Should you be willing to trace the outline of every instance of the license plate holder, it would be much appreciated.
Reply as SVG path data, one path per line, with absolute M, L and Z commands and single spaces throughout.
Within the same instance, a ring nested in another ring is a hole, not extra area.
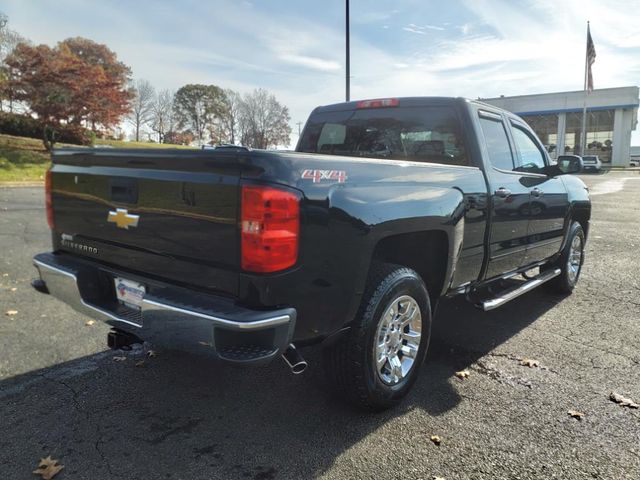
M 137 282 L 120 277 L 115 277 L 114 282 L 117 299 L 120 303 L 135 310 L 141 310 L 142 304 L 146 290 L 145 286 Z

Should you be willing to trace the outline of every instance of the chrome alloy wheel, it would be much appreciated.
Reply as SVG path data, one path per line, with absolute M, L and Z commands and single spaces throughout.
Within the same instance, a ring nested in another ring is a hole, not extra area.
M 577 280 L 580 270 L 583 258 L 583 244 L 581 236 L 576 235 L 573 239 L 570 248 L 567 261 L 567 267 L 568 279 L 574 285 Z
M 375 339 L 374 352 L 377 373 L 382 382 L 388 385 L 395 385 L 408 375 L 413 366 L 419 350 L 422 332 L 422 315 L 418 304 L 415 299 L 407 295 L 403 295 L 390 302 L 383 314 L 378 326 Z

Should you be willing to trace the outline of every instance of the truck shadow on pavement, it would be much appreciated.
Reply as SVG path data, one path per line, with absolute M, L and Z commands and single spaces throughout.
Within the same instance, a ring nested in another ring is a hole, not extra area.
M 292 376 L 283 362 L 278 361 L 265 368 L 243 370 L 195 361 L 189 357 L 161 351 L 156 357 L 148 358 L 140 350 L 122 353 L 105 352 L 0 382 L 0 400 L 3 405 L 0 428 L 5 433 L 0 439 L 0 470 L 3 478 L 30 478 L 39 458 L 51 455 L 66 466 L 59 478 L 170 478 L 179 479 L 244 478 L 262 480 L 278 478 L 311 478 L 327 472 L 344 454 L 394 418 L 418 408 L 435 417 L 454 409 L 462 400 L 454 387 L 454 372 L 467 368 L 533 322 L 563 299 L 538 292 L 533 292 L 493 312 L 483 313 L 459 298 L 442 302 L 435 322 L 429 356 L 413 391 L 398 408 L 379 414 L 366 414 L 353 410 L 328 394 L 324 384 L 318 348 L 302 350 L 311 365 L 304 375 Z M 408 424 L 407 435 L 425 434 Z M 127 357 L 122 361 L 114 361 L 115 356 Z

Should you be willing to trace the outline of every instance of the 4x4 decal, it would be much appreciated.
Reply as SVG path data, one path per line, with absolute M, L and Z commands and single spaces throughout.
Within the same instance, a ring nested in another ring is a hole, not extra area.
M 313 183 L 318 183 L 324 180 L 336 180 L 340 183 L 344 183 L 347 179 L 346 171 L 336 170 L 314 170 L 308 169 L 303 171 L 301 179 L 313 180 Z

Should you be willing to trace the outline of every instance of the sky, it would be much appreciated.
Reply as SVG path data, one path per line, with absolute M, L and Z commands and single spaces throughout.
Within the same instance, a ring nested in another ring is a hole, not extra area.
M 587 19 L 590 23 L 597 55 L 593 70 L 595 89 L 640 85 L 640 0 L 448 0 L 351 0 L 351 99 L 403 96 L 437 95 L 476 98 L 578 90 L 583 87 Z M 345 0 L 298 1 L 272 0 L 135 0 L 102 0 L 94 2 L 79 0 L 1 0 L 0 9 L 9 16 L 9 27 L 34 42 L 52 45 L 68 37 L 82 36 L 107 45 L 132 69 L 134 79 L 147 79 L 158 89 L 177 89 L 187 83 L 213 84 L 245 93 L 260 87 L 269 90 L 291 111 L 292 145 L 297 141 L 298 122 L 304 122 L 314 107 L 345 100 Z M 640 127 L 633 133 L 632 144 L 640 146 Z

